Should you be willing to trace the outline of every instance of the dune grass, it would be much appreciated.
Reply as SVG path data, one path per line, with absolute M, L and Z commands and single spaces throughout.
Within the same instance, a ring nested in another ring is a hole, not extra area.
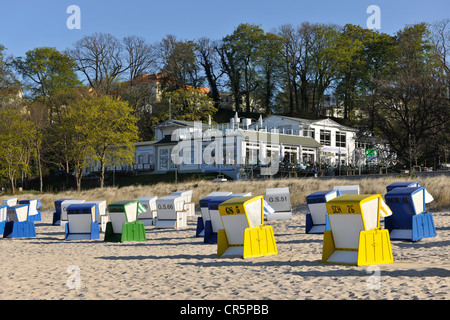
M 109 187 L 86 190 L 79 193 L 74 190 L 65 192 L 36 194 L 32 193 L 22 193 L 16 197 L 22 199 L 39 198 L 43 206 L 43 210 L 54 208 L 54 201 L 63 198 L 72 198 L 88 200 L 106 200 L 107 204 L 121 200 L 130 200 L 145 196 L 156 196 L 161 197 L 180 190 L 194 190 L 193 201 L 198 204 L 199 200 L 214 191 L 229 191 L 235 193 L 250 192 L 254 195 L 265 195 L 265 188 L 290 187 L 291 205 L 305 204 L 305 197 L 316 191 L 329 190 L 338 185 L 360 185 L 360 194 L 380 194 L 384 196 L 386 192 L 386 186 L 396 181 L 419 181 L 421 186 L 425 186 L 428 192 L 434 197 L 434 201 L 427 205 L 427 209 L 438 210 L 450 207 L 450 198 L 449 187 L 450 177 L 442 175 L 440 176 L 411 178 L 407 177 L 363 178 L 359 180 L 341 179 L 317 179 L 313 178 L 240 181 L 216 182 L 208 180 L 200 180 L 172 183 L 163 182 L 152 185 L 139 185 L 120 187 Z M 1 195 L 0 199 L 8 198 L 12 195 Z

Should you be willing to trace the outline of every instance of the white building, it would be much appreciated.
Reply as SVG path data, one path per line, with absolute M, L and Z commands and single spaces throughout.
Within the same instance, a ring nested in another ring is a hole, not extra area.
M 264 127 L 271 132 L 276 132 L 298 136 L 311 137 L 321 144 L 319 158 L 312 159 L 308 156 L 310 151 L 304 147 L 302 151 L 302 161 L 305 162 L 309 161 L 325 163 L 329 165 L 337 165 L 339 162 L 346 165 L 355 163 L 353 159 L 354 155 L 356 136 L 357 130 L 340 124 L 330 119 L 311 120 L 284 116 L 272 115 L 263 120 Z
M 136 144 L 135 163 L 131 169 L 138 173 L 150 173 L 161 174 L 176 170 L 181 173 L 196 172 L 216 172 L 237 179 L 244 177 L 250 169 L 264 175 L 276 174 L 279 169 L 286 164 L 303 168 L 309 164 L 319 163 L 335 166 L 339 163 L 352 165 L 355 147 L 356 130 L 339 124 L 331 119 L 311 120 L 274 115 L 257 119 L 239 118 L 237 112 L 235 117 L 231 118 L 229 123 L 209 124 L 198 122 L 169 119 L 155 127 L 155 141 L 140 142 Z

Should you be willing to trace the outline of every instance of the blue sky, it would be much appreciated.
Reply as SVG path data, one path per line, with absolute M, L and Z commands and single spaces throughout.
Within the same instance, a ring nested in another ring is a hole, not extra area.
M 403 0 L 281 0 L 274 1 L 262 0 L 226 0 L 222 1 L 174 0 L 167 1 L 161 0 L 111 0 L 107 1 L 99 0 L 16 0 L 12 1 L 0 0 L 0 43 L 7 48 L 7 53 L 16 56 L 24 55 L 27 50 L 42 46 L 48 46 L 63 50 L 71 46 L 84 36 L 97 32 L 107 32 L 119 38 L 129 35 L 141 36 L 151 43 L 157 42 L 168 34 L 174 34 L 179 40 L 197 39 L 204 36 L 214 39 L 219 39 L 231 33 L 241 23 L 251 23 L 260 25 L 266 32 L 287 23 L 295 25 L 305 21 L 311 22 L 343 24 L 350 23 L 365 26 L 369 16 L 366 12 L 369 5 L 378 5 L 381 10 L 381 32 L 392 34 L 409 24 L 420 22 L 432 22 L 450 17 L 450 0 L 409 1 Z M 66 11 L 69 5 L 78 5 L 81 10 L 81 30 L 70 30 L 65 26 L 69 15 Z

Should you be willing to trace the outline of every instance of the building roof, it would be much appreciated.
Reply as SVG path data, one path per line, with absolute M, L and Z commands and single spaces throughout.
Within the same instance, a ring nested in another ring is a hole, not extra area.
M 329 118 L 321 119 L 317 119 L 313 120 L 309 119 L 297 118 L 288 116 L 278 115 L 272 115 L 268 117 L 265 119 L 272 117 L 278 117 L 282 119 L 286 119 L 294 121 L 299 122 L 308 126 L 315 125 L 323 125 L 319 123 L 322 122 L 326 122 L 328 126 L 329 125 L 338 127 L 347 131 L 357 131 L 357 129 L 340 124 L 337 122 Z
M 136 147 L 149 146 L 150 146 L 156 143 L 158 141 L 139 141 L 141 142 L 136 142 L 135 145 Z
M 247 137 L 252 140 L 262 141 L 267 142 L 276 142 L 276 139 L 272 139 L 272 136 L 278 136 L 278 142 L 284 144 L 295 145 L 299 145 L 307 147 L 313 147 L 315 148 L 322 147 L 322 145 L 314 139 L 310 137 L 307 137 L 291 135 L 279 134 L 275 133 L 261 132 L 246 130 L 238 129 L 243 136 Z
M 207 125 L 200 121 L 189 121 L 172 119 L 168 119 L 163 122 L 155 126 L 155 128 L 162 127 L 166 127 L 174 125 L 176 126 L 185 127 L 194 127 L 195 124 L 200 122 L 202 123 L 202 127 L 206 127 Z
M 166 135 L 160 140 L 155 142 L 154 145 L 171 145 L 176 144 L 180 141 L 173 141 L 171 135 Z

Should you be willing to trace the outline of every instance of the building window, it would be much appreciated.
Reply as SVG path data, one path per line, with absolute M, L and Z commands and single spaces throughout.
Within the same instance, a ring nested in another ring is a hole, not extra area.
M 258 158 L 259 146 L 256 144 L 248 143 L 246 149 L 246 160 L 247 164 L 252 165 L 257 165 L 258 163 Z
M 304 129 L 304 136 L 313 138 L 313 139 L 315 138 L 315 134 L 313 133 L 315 133 L 314 129 Z
M 320 143 L 325 146 L 331 146 L 331 132 L 328 130 L 320 130 Z
M 336 147 L 346 147 L 346 134 L 343 132 L 336 132 Z
M 160 152 L 160 160 L 159 162 L 161 171 L 162 170 L 168 170 L 169 168 L 169 153 L 167 149 L 161 149 Z

